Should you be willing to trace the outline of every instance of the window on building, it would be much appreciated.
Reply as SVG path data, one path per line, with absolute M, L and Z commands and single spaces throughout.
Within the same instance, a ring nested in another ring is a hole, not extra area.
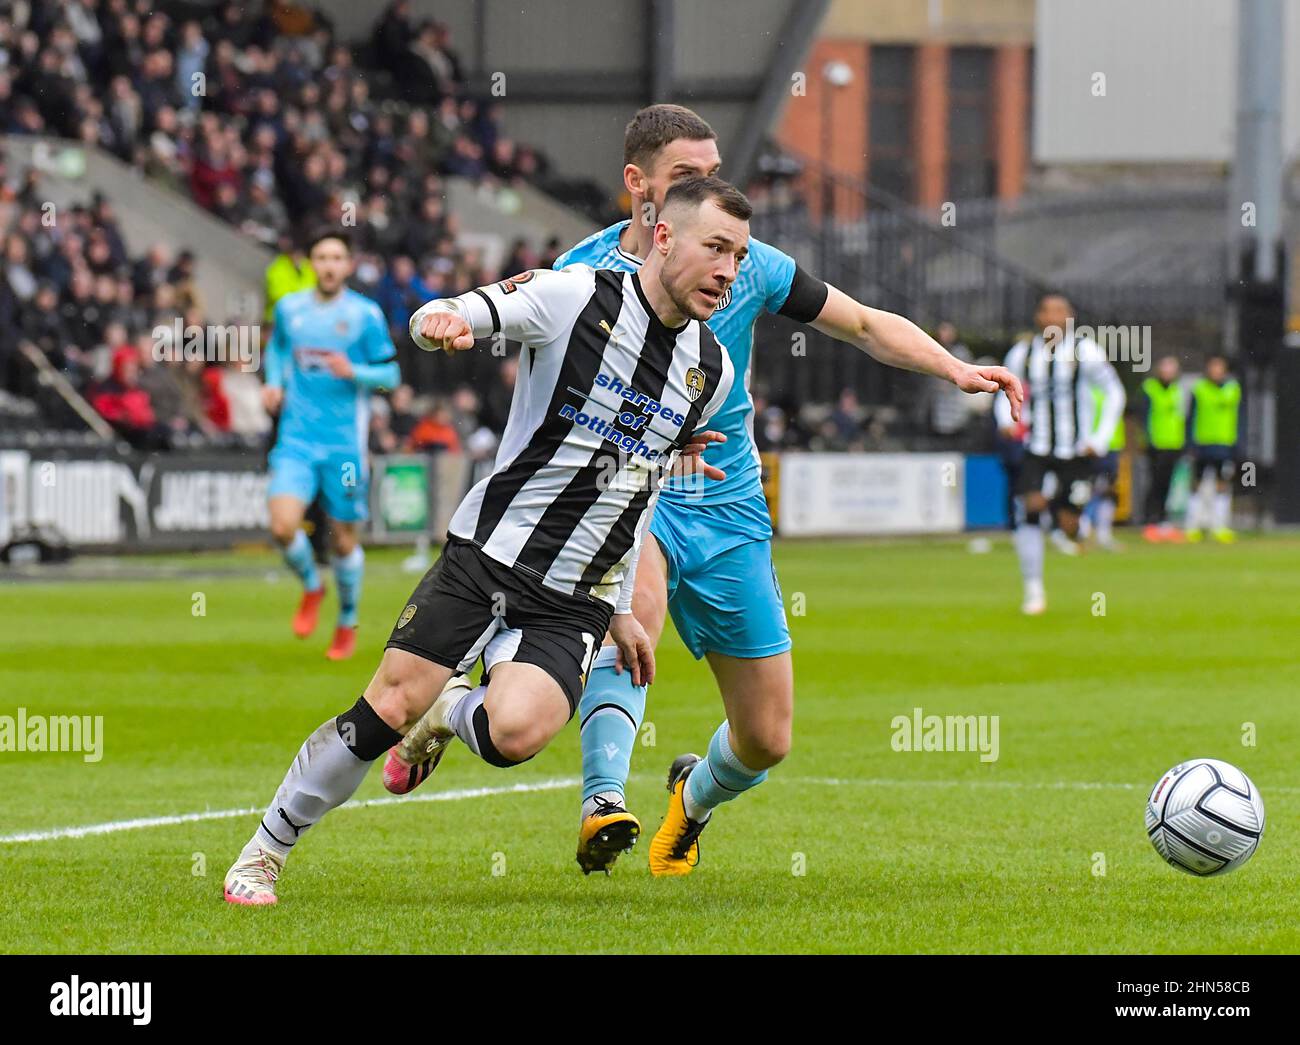
M 995 158 L 993 149 L 991 96 L 994 54 L 990 48 L 958 47 L 949 52 L 948 170 L 947 195 L 953 199 L 988 197 L 996 193 Z
M 870 81 L 868 177 L 873 185 L 908 201 L 915 200 L 915 170 L 912 141 L 912 111 L 914 48 L 906 46 L 872 46 L 869 59 Z

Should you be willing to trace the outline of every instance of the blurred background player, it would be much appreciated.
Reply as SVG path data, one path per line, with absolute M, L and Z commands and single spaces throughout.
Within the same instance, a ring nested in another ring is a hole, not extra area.
M 1125 422 L 1122 415 L 1115 427 L 1107 452 L 1098 459 L 1094 475 L 1093 496 L 1080 519 L 1080 537 L 1084 539 L 1093 538 L 1098 547 L 1106 551 L 1121 552 L 1124 546 L 1114 539 L 1113 526 L 1117 508 L 1117 489 L 1121 456 L 1126 444 Z M 1093 388 L 1093 397 L 1095 411 L 1093 420 L 1094 428 L 1101 423 L 1105 405 L 1105 393 L 1099 388 Z
M 1079 514 L 1090 499 L 1095 461 L 1106 453 L 1123 414 L 1125 396 L 1121 381 L 1097 343 L 1073 334 L 1073 311 L 1069 300 L 1061 292 L 1049 291 L 1039 296 L 1035 316 L 1036 335 L 1013 346 L 1006 357 L 1006 367 L 1025 385 L 1028 432 L 1025 457 L 1017 478 L 1015 544 L 1024 587 L 1023 613 L 1035 616 L 1047 610 L 1043 577 L 1044 543 L 1043 523 L 1054 521 L 1069 539 L 1077 537 Z M 1000 392 L 994 405 L 998 427 L 1007 439 L 1015 435 L 1012 403 Z M 1097 416 L 1095 391 L 1102 395 L 1101 416 Z M 1050 481 L 1051 498 L 1044 491 Z
M 339 592 L 339 620 L 327 656 L 338 661 L 353 655 L 365 558 L 356 527 L 368 517 L 369 470 L 367 457 L 368 397 L 373 390 L 396 388 L 400 378 L 394 345 L 379 305 L 345 286 L 353 266 L 350 244 L 340 233 L 330 232 L 316 236 L 308 248 L 317 286 L 284 295 L 274 306 L 274 328 L 266 350 L 264 401 L 267 411 L 281 415 L 276 443 L 270 455 L 269 505 L 272 535 L 283 550 L 285 561 L 303 584 L 303 596 L 292 625 L 299 638 L 310 635 L 316 626 L 325 587 L 302 523 L 307 508 L 319 494 L 328 517 L 332 546 L 332 566 Z
M 1231 527 L 1231 485 L 1235 476 L 1241 394 L 1240 383 L 1229 376 L 1227 360 L 1221 356 L 1213 356 L 1207 361 L 1204 375 L 1193 385 L 1190 429 L 1194 446 L 1194 488 L 1189 504 L 1187 523 L 1189 541 L 1197 541 L 1203 538 L 1203 528 L 1208 520 L 1214 538 L 1222 543 L 1231 543 L 1237 539 Z
M 1174 356 L 1164 356 L 1157 363 L 1155 376 L 1143 380 L 1141 401 L 1148 444 L 1148 486 L 1145 500 L 1143 537 L 1148 541 L 1182 541 L 1183 534 L 1168 521 L 1168 500 L 1175 470 L 1185 451 L 1187 420 L 1187 396 L 1180 382 L 1180 364 Z

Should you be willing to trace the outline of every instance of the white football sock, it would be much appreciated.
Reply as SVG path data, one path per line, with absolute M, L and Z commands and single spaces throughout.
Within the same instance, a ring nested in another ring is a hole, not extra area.
M 625 799 L 622 793 L 613 790 L 600 792 L 587 798 L 582 804 L 581 815 L 584 819 L 597 811 L 598 805 L 597 799 L 603 799 L 607 802 L 625 807 Z
M 1231 529 L 1231 506 L 1232 494 L 1227 491 L 1220 492 L 1216 491 L 1213 502 L 1214 518 L 1213 526 L 1217 530 Z
M 1115 503 L 1108 498 L 1104 498 L 1097 507 L 1097 518 L 1096 529 L 1099 542 L 1103 544 L 1110 544 L 1113 540 L 1113 524 L 1116 507 Z
M 1023 579 L 1027 582 L 1031 580 L 1041 580 L 1043 575 L 1044 549 L 1044 538 L 1042 528 L 1036 523 L 1025 523 L 1016 527 L 1014 534 L 1014 542 Z

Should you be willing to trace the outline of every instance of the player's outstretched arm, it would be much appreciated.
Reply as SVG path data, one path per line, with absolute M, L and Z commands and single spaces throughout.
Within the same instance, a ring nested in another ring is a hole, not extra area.
M 964 392 L 1004 392 L 1009 402 L 1013 420 L 1019 420 L 1023 396 L 1020 383 L 1010 371 L 1000 366 L 979 366 L 963 362 L 950 354 L 936 341 L 905 317 L 861 304 L 833 286 L 827 285 L 828 293 L 825 303 L 812 325 L 817 330 L 854 345 L 885 365 L 931 375 L 949 381 Z
M 531 270 L 453 298 L 445 298 L 426 303 L 412 315 L 409 330 L 414 343 L 427 351 L 463 351 L 472 348 L 475 339 L 498 335 L 536 347 L 552 342 L 564 332 L 591 296 L 595 271 L 583 266 L 575 266 L 563 272 Z

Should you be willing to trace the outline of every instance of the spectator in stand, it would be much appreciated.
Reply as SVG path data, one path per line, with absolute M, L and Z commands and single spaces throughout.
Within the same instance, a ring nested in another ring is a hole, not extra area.
M 497 434 L 504 431 L 514 391 L 518 370 L 518 360 L 516 356 L 509 356 L 501 361 L 496 381 L 485 395 L 481 413 L 482 421 Z
M 407 448 L 412 434 L 419 420 L 413 410 L 414 394 L 410 385 L 402 383 L 392 392 L 390 400 L 390 413 L 387 426 L 394 436 L 398 447 Z
M 415 35 L 415 27 L 410 15 L 411 7 L 410 0 L 393 0 L 383 11 L 372 32 L 371 43 L 375 64 L 381 68 L 396 69 L 404 59 L 409 44 Z
M 828 419 L 829 428 L 823 427 L 823 435 L 837 449 L 844 449 L 862 441 L 864 413 L 855 391 L 847 387 L 841 391 L 835 408 Z
M 285 232 L 279 236 L 279 251 L 268 267 L 265 274 L 265 322 L 271 325 L 275 304 L 286 294 L 316 286 L 316 278 L 310 262 L 292 234 Z
M 393 259 L 390 269 L 380 282 L 375 297 L 396 337 L 407 330 L 412 313 L 429 300 L 443 296 L 433 292 L 420 278 L 410 256 L 400 255 Z
M 964 429 L 972 413 L 979 409 L 972 403 L 969 395 L 945 383 L 928 382 L 926 388 L 929 405 L 929 427 L 935 434 L 952 435 Z M 957 328 L 950 322 L 944 321 L 937 326 L 935 339 L 955 357 L 965 362 L 973 362 L 973 353 L 959 338 Z
M 372 402 L 368 442 L 368 449 L 371 454 L 391 454 L 401 450 L 400 442 L 390 427 L 391 406 L 382 396 L 374 396 Z
M 443 399 L 435 399 L 429 411 L 418 422 L 410 437 L 410 446 L 412 450 L 431 453 L 443 452 L 455 454 L 461 451 L 460 440 L 452 420 L 451 410 Z
M 185 402 L 176 373 L 179 364 L 170 362 L 155 351 L 156 340 L 151 333 L 138 335 L 135 342 L 140 367 L 138 384 L 148 395 L 157 423 L 167 430 L 169 438 L 191 430 L 191 421 L 184 412 Z M 105 340 L 114 358 L 121 347 L 126 347 L 125 328 L 120 324 L 111 324 Z
M 159 431 L 149 395 L 139 384 L 140 363 L 138 353 L 133 346 L 123 345 L 113 353 L 111 377 L 90 390 L 89 400 L 92 406 L 127 442 L 137 449 L 157 449 L 164 444 L 165 438 Z
M 260 445 L 271 428 L 271 420 L 262 403 L 262 383 L 258 375 L 245 369 L 242 363 L 232 357 L 225 365 L 221 373 L 222 390 L 229 404 L 229 430 L 251 445 Z

